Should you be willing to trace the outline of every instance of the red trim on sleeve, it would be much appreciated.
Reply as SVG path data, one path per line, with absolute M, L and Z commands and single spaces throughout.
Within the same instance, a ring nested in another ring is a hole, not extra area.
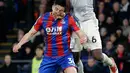
M 34 26 L 34 28 L 37 32 L 42 24 L 43 17 L 39 17 L 35 23 Z

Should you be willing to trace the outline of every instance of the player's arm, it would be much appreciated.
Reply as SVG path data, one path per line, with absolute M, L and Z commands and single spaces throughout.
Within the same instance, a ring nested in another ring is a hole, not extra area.
M 29 41 L 29 37 L 30 38 L 38 32 L 34 29 L 34 25 L 29 32 L 25 34 L 18 44 L 19 45 L 21 46 L 22 45 L 28 42 Z
M 72 16 L 71 16 L 69 20 L 71 25 L 72 30 L 77 34 L 80 39 L 81 44 L 85 43 L 86 41 L 87 43 L 87 37 L 83 31 L 76 25 L 76 22 Z
M 80 43 L 82 44 L 87 42 L 87 37 L 81 29 L 77 31 L 75 31 L 78 36 L 80 39 Z
M 28 33 L 26 33 L 17 45 L 14 45 L 13 50 L 13 52 L 18 52 L 18 51 L 21 47 L 23 44 L 27 43 L 32 36 L 36 34 L 42 24 L 42 18 L 38 18 L 35 24 Z

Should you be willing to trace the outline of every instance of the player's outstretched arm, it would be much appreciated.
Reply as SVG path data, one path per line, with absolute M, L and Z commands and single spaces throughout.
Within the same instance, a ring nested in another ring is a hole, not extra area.
M 76 25 L 76 21 L 74 20 L 73 16 L 70 16 L 69 21 L 71 27 L 73 31 L 77 34 L 80 39 L 80 43 L 83 44 L 87 42 L 87 37 L 83 31 Z
M 18 51 L 21 47 L 21 46 L 27 42 L 28 42 L 28 41 L 32 36 L 36 34 L 42 24 L 42 17 L 40 16 L 37 20 L 34 25 L 28 33 L 26 33 L 17 45 L 14 45 L 13 50 L 13 52 L 18 52 Z
M 84 32 L 80 29 L 81 30 L 76 31 L 76 33 L 80 39 L 80 43 L 83 44 L 87 42 L 87 37 Z
M 13 52 L 16 52 L 14 53 L 18 52 L 18 51 L 21 47 L 22 45 L 28 42 L 29 38 L 30 38 L 38 32 L 34 29 L 34 25 L 29 32 L 25 34 L 18 44 L 16 45 L 14 45 L 13 50 Z

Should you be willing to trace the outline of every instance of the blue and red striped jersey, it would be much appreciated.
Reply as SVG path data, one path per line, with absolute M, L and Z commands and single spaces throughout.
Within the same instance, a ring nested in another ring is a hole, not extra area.
M 74 19 L 70 14 L 66 14 L 63 19 L 54 19 L 54 18 L 51 13 L 52 12 L 48 12 L 38 18 L 35 24 L 34 25 L 35 30 L 38 31 L 41 26 L 43 30 L 44 29 L 45 46 L 46 50 L 45 48 L 44 54 L 47 56 L 55 57 L 58 56 L 63 56 L 71 52 L 70 47 L 70 38 L 73 31 L 78 31 L 79 29 L 79 28 L 76 24 L 75 20 Z

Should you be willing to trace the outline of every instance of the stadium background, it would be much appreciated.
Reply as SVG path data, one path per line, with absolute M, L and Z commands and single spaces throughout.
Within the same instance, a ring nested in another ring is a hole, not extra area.
M 38 47 L 39 43 L 41 47 L 45 47 L 44 46 L 42 35 L 44 35 L 42 30 L 34 37 L 29 42 L 22 46 L 22 49 L 17 53 L 16 54 L 12 52 L 12 46 L 16 44 L 31 27 L 40 14 L 40 9 L 41 11 L 42 6 L 40 6 L 41 1 L 39 0 L 0 0 L 0 72 L 3 73 L 14 73 L 13 71 L 17 70 L 16 71 L 15 73 L 32 73 L 31 70 L 31 65 L 32 60 L 35 55 L 35 50 L 37 45 Z M 95 0 L 94 4 L 95 10 L 94 8 L 97 17 L 99 20 L 100 33 L 101 35 L 103 47 L 103 52 L 107 54 L 109 56 L 114 58 L 116 62 L 119 69 L 120 73 L 130 73 L 130 69 L 129 71 L 130 65 L 130 0 Z M 94 60 L 91 56 L 91 54 L 90 50 L 83 50 L 81 54 L 81 58 L 83 62 L 84 66 L 85 73 L 109 73 L 108 67 L 99 62 Z M 6 64 L 5 60 L 4 58 L 7 54 L 11 56 L 12 59 L 8 61 L 10 62 L 14 65 L 12 66 L 7 67 L 4 69 L 9 71 L 8 72 L 3 70 L 3 66 L 7 65 Z

